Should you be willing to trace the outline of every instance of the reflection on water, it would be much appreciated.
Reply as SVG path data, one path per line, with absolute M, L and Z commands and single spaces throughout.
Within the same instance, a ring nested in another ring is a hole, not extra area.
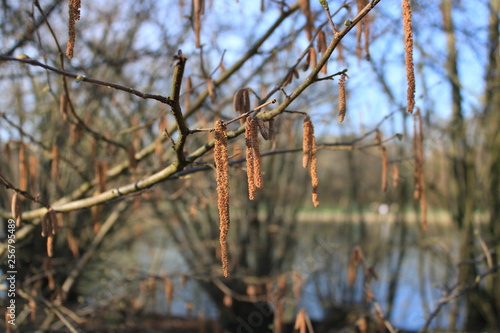
M 450 228 L 434 227 L 425 234 L 420 234 L 419 226 L 414 224 L 410 226 L 392 221 L 379 220 L 366 223 L 300 223 L 296 233 L 300 235 L 294 267 L 308 280 L 300 306 L 306 307 L 311 317 L 320 319 L 330 316 L 340 308 L 356 309 L 368 312 L 363 306 L 366 295 L 365 283 L 362 268 L 358 268 L 356 281 L 352 287 L 348 287 L 347 274 L 353 248 L 358 245 L 362 248 L 366 265 L 373 268 L 378 277 L 369 284 L 375 300 L 379 303 L 392 324 L 400 329 L 417 330 L 422 327 L 428 314 L 442 294 L 445 284 L 449 285 L 454 282 L 455 274 L 450 257 L 457 245 L 458 234 Z M 446 308 L 436 322 L 445 327 Z
M 335 311 L 370 313 L 370 308 L 363 305 L 366 296 L 365 282 L 361 266 L 357 270 L 357 278 L 353 286 L 348 286 L 347 275 L 352 250 L 356 245 L 361 247 L 367 267 L 372 267 L 378 278 L 372 281 L 370 285 L 374 298 L 380 305 L 395 327 L 408 330 L 417 330 L 423 326 L 428 313 L 432 311 L 444 288 L 454 282 L 456 272 L 450 258 L 456 253 L 458 234 L 449 227 L 431 225 L 430 230 L 424 235 L 416 223 L 409 225 L 395 222 L 381 216 L 365 223 L 313 222 L 300 222 L 293 237 L 297 238 L 294 263 L 288 270 L 298 272 L 306 282 L 303 289 L 302 296 L 297 306 L 306 308 L 311 318 L 318 319 L 336 317 Z M 146 303 L 148 312 L 165 313 L 169 307 L 171 314 L 183 316 L 189 315 L 191 310 L 186 308 L 186 303 L 196 305 L 197 311 L 202 311 L 206 318 L 215 318 L 217 314 L 209 298 L 197 284 L 191 280 L 184 289 L 176 288 L 172 306 L 168 306 L 164 297 L 157 297 L 156 304 Z M 162 253 L 160 267 L 167 273 L 185 273 L 189 275 L 189 271 L 175 246 L 165 246 L 151 247 L 151 240 L 138 245 L 135 250 L 145 272 L 150 269 L 158 253 Z M 431 327 L 446 327 L 446 307 Z M 155 236 L 162 240 L 162 244 L 172 244 L 168 236 L 157 232 Z

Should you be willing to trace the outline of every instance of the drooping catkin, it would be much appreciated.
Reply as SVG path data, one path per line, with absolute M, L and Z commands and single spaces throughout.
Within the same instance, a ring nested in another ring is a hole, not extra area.
M 415 102 L 415 78 L 414 73 L 413 50 L 413 42 L 412 19 L 412 13 L 410 4 L 410 0 L 403 0 L 402 4 L 403 20 L 403 25 L 405 37 L 404 36 L 405 48 L 405 61 L 407 81 L 408 88 L 407 89 L 407 113 L 413 113 Z
M 310 167 L 310 173 L 312 185 L 312 201 L 315 207 L 319 206 L 318 195 L 318 185 L 319 183 L 317 173 L 317 149 L 314 134 L 314 127 L 310 118 L 308 115 L 306 115 L 303 122 L 303 167 L 305 168 Z
M 366 22 L 366 18 L 362 20 L 356 25 L 356 53 L 358 60 L 361 60 L 362 54 L 362 36 L 365 29 Z M 367 2 L 367 0 L 358 0 L 356 1 L 358 13 L 366 6 Z
M 309 116 L 307 115 L 306 115 L 303 121 L 303 167 L 306 168 L 308 167 L 311 159 L 312 148 L 313 132 L 314 132 L 313 125 Z
M 383 192 L 385 192 L 387 188 L 387 178 L 388 164 L 386 147 L 382 144 L 382 132 L 381 132 L 377 130 L 375 140 L 376 140 L 380 150 L 381 150 L 382 169 L 381 182 L 381 188 Z
M 310 1 L 308 0 L 300 0 L 300 6 L 302 11 L 306 18 L 306 25 L 305 27 L 307 38 L 310 42 L 312 39 L 314 27 L 313 17 L 310 8 Z
M 392 176 L 393 180 L 393 187 L 396 188 L 398 187 L 399 181 L 399 169 L 397 165 L 398 164 L 392 164 L 391 169 Z
M 245 134 L 246 154 L 247 177 L 248 183 L 249 199 L 254 201 L 255 197 L 256 188 L 262 188 L 263 185 L 262 182 L 260 160 L 260 152 L 258 144 L 258 140 L 257 123 L 253 118 L 249 116 L 246 120 Z
M 21 199 L 19 196 L 18 192 L 14 192 L 11 203 L 11 213 L 13 218 L 16 222 L 16 226 L 18 229 L 21 225 L 21 218 L 22 214 L 21 205 Z
M 339 88 L 339 103 L 338 101 L 339 108 L 339 112 L 338 121 L 341 122 L 344 120 L 346 112 L 346 95 L 345 86 L 346 78 L 349 78 L 348 77 L 345 73 L 343 74 L 342 74 L 338 84 Z
M 309 58 L 311 70 L 314 70 L 316 68 L 317 64 L 317 55 L 316 51 L 314 47 L 310 47 L 309 51 L 309 55 L 310 59 Z
M 30 155 L 29 160 L 29 169 L 30 181 L 32 189 L 32 190 L 36 191 L 37 185 L 38 175 L 38 171 L 39 161 L 37 155 Z
M 312 138 L 311 156 L 311 160 L 310 171 L 312 186 L 312 201 L 314 206 L 317 207 L 319 206 L 318 193 L 318 187 L 319 183 L 317 173 L 317 151 L 315 139 L 314 134 Z
M 323 30 L 321 28 L 319 32 L 318 31 L 317 42 L 317 49 L 318 53 L 324 54 L 325 53 L 327 49 L 326 36 Z M 325 62 L 321 69 L 321 72 L 326 75 L 327 73 L 327 62 Z
M 345 62 L 344 50 L 342 42 L 339 42 L 337 48 L 338 52 L 337 61 L 340 65 L 345 65 L 346 61 Z
M 237 91 L 233 98 L 233 107 L 236 112 L 245 113 L 250 111 L 250 103 L 249 92 L 250 88 L 242 88 Z
M 58 179 L 59 169 L 59 152 L 58 147 L 55 143 L 52 147 L 51 152 L 51 180 L 55 181 Z
M 357 268 L 363 263 L 364 257 L 362 250 L 360 246 L 356 246 L 353 250 L 351 255 L 351 259 L 349 264 L 348 275 L 348 285 L 351 286 L 353 285 L 356 279 L 357 275 Z
M 225 277 L 229 276 L 228 260 L 227 241 L 226 239 L 230 224 L 229 207 L 229 174 L 228 161 L 227 138 L 227 134 L 226 127 L 222 120 L 217 120 L 214 125 L 215 137 L 214 155 L 216 168 L 216 176 L 218 200 L 218 208 L 220 224 L 220 233 L 221 256 L 223 273 Z
M 317 48 L 320 53 L 324 54 L 327 49 L 326 36 L 323 30 L 321 28 L 319 32 L 318 31 L 317 42 Z
M 264 121 L 261 119 L 256 117 L 254 120 L 255 120 L 259 131 L 264 139 L 265 140 L 269 140 L 270 136 L 269 137 L 269 132 L 265 125 Z
M 21 190 L 27 191 L 28 189 L 28 160 L 26 157 L 26 147 L 25 145 L 22 141 L 19 145 L 19 186 Z
M 67 57 L 71 59 L 74 54 L 74 49 L 76 37 L 76 32 L 75 25 L 77 20 L 80 20 L 80 16 L 81 0 L 69 0 L 69 6 L 68 11 L 69 15 L 68 30 L 68 42 L 66 52 Z
M 167 276 L 166 278 L 165 276 L 164 282 L 165 296 L 167 304 L 167 313 L 170 314 L 171 310 L 171 306 L 173 298 L 174 286 L 174 285 L 171 278 Z
M 371 59 L 369 47 L 370 45 L 370 28 L 371 18 L 368 14 L 364 19 L 364 30 L 363 28 L 364 37 L 363 35 L 364 41 L 364 46 L 365 58 L 368 62 Z
M 261 160 L 259 142 L 258 137 L 257 122 L 256 120 L 252 120 L 252 128 L 253 134 L 252 132 L 253 143 L 252 141 L 253 147 L 252 145 L 253 151 L 253 156 L 254 168 L 253 166 L 254 175 L 255 187 L 261 189 L 263 188 L 263 184 L 261 168 Z
M 68 246 L 74 258 L 78 258 L 80 254 L 79 251 L 79 245 L 78 241 L 74 236 L 71 230 L 71 228 L 67 228 L 66 231 L 66 238 Z
M 104 192 L 106 188 L 106 180 L 107 164 L 106 162 L 96 161 L 95 166 L 97 179 L 98 181 L 98 189 L 100 193 Z
M 201 33 L 201 15 L 203 14 L 204 10 L 204 0 L 193 0 L 194 24 L 195 40 L 195 44 L 196 48 L 200 48 L 201 46 L 200 31 Z
M 302 289 L 304 285 L 304 280 L 301 275 L 298 271 L 294 271 L 293 274 L 293 284 L 292 289 L 294 297 L 294 300 L 298 302 L 300 300 L 301 296 Z
M 388 168 L 387 151 L 385 146 L 383 146 L 381 147 L 382 153 L 382 191 L 385 192 L 386 192 L 387 188 L 387 176 Z
M 62 117 L 64 121 L 67 121 L 68 107 L 68 100 L 66 96 L 66 94 L 61 94 L 60 97 L 60 106 L 59 110 Z
M 192 80 L 190 76 L 189 75 L 186 79 L 185 90 L 184 104 L 184 108 L 186 111 L 190 109 L 190 103 L 191 93 L 193 89 L 192 82 Z
M 11 214 L 14 220 L 15 220 L 20 213 L 21 211 L 20 203 L 18 199 L 18 192 L 14 192 L 14 193 L 11 200 Z
M 205 82 L 207 82 L 207 88 L 211 103 L 215 103 L 215 102 L 217 98 L 217 93 L 214 81 L 211 79 L 209 79 Z
M 49 235 L 47 238 L 47 253 L 48 257 L 52 257 L 53 255 L 53 240 L 54 236 L 53 235 Z

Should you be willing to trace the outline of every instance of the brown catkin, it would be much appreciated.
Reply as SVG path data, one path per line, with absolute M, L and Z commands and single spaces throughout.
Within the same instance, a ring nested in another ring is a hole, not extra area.
M 364 46 L 365 58 L 368 62 L 371 59 L 369 47 L 370 45 L 370 28 L 371 18 L 368 14 L 364 19 L 364 30 L 363 28 L 364 37 L 363 35 L 364 41 Z
M 195 44 L 196 48 L 200 48 L 201 44 L 200 40 L 201 24 L 201 14 L 202 14 L 204 10 L 203 5 L 204 1 L 202 0 L 193 0 L 194 21 L 195 42 Z
M 311 70 L 314 70 L 316 68 L 317 64 L 317 55 L 316 51 L 314 47 L 310 47 L 309 51 L 310 61 Z
M 250 93 L 250 88 L 245 88 L 242 93 L 243 110 L 241 111 L 245 112 L 249 112 L 251 108 L 250 103 L 250 98 L 249 91 Z
M 170 313 L 171 309 L 171 306 L 173 298 L 174 286 L 171 278 L 170 277 L 166 277 L 164 280 L 165 298 L 166 296 L 167 306 L 167 313 Z
M 59 169 L 59 153 L 58 146 L 54 144 L 52 147 L 51 152 L 51 179 L 55 181 L 56 180 L 58 179 Z
M 323 30 L 321 28 L 319 32 L 318 31 L 317 42 L 317 48 L 320 53 L 324 54 L 327 49 L 326 36 Z
M 14 192 L 14 193 L 11 200 L 11 214 L 14 219 L 16 219 L 20 211 L 20 203 L 18 200 L 18 192 Z
M 19 186 L 21 190 L 27 191 L 28 189 L 28 175 L 29 171 L 28 160 L 26 157 L 27 154 L 25 145 L 22 141 L 19 146 L 19 178 L 20 176 L 19 182 Z
M 340 42 L 339 41 L 337 48 L 338 51 L 337 62 L 342 65 L 345 65 L 346 61 L 345 62 L 344 51 L 343 44 Z
M 303 121 L 303 167 L 306 168 L 308 167 L 311 159 L 312 146 L 313 134 L 314 128 L 313 130 L 313 125 L 308 115 L 306 115 Z
M 396 164 L 392 164 L 391 169 L 392 176 L 393 180 L 393 187 L 396 188 L 398 187 L 399 181 L 399 169 L 397 165 Z
M 193 88 L 192 84 L 192 80 L 190 76 L 189 75 L 186 79 L 185 90 L 184 104 L 184 108 L 186 111 L 190 109 L 190 103 L 191 93 Z
M 304 119 L 303 126 L 303 167 L 305 168 L 310 167 L 310 173 L 312 185 L 312 201 L 315 207 L 319 206 L 318 195 L 318 182 L 319 184 L 317 173 L 317 149 L 314 134 L 314 127 L 310 118 L 307 114 Z
M 387 151 L 385 146 L 383 146 L 381 147 L 382 153 L 382 181 L 381 179 L 382 184 L 381 184 L 383 193 L 384 192 L 386 192 L 387 188 L 387 176 L 388 168 Z
M 47 238 L 47 251 L 48 257 L 52 257 L 53 255 L 53 235 L 49 235 Z
M 249 200 L 254 200 L 255 196 L 256 187 L 255 176 L 256 173 L 254 169 L 255 165 L 254 147 L 254 141 L 257 139 L 253 136 L 257 133 L 253 130 L 254 124 L 252 117 L 247 117 L 246 122 L 245 133 L 246 155 L 246 160 L 247 176 L 249 196 Z
M 244 108 L 243 104 L 243 100 L 242 98 L 244 89 L 239 89 L 235 94 L 233 98 L 233 107 L 234 111 L 239 112 L 243 112 L 243 108 Z
M 263 188 L 263 185 L 261 169 L 261 160 L 259 144 L 258 135 L 258 129 L 257 120 L 252 118 L 251 130 L 252 130 L 251 136 L 252 138 L 253 160 L 254 166 L 253 165 L 254 177 L 255 187 L 260 189 Z
M 314 206 L 317 207 L 319 206 L 318 193 L 318 187 L 319 183 L 317 173 L 317 151 L 315 139 L 313 134 L 312 139 L 311 156 L 311 160 L 310 171 L 312 186 L 312 201 Z
M 218 200 L 218 206 L 220 225 L 219 227 L 220 231 L 221 256 L 223 273 L 225 277 L 229 276 L 228 260 L 227 241 L 226 239 L 230 224 L 229 207 L 229 174 L 228 161 L 227 138 L 226 125 L 220 120 L 216 121 L 214 126 L 215 134 L 215 141 L 214 154 L 216 169 L 216 176 Z
M 56 230 L 58 226 L 58 222 L 56 213 L 54 210 L 50 209 L 48 212 L 49 216 L 50 229 L 50 233 L 51 235 L 55 235 L 56 234 Z
M 66 238 L 68 246 L 74 258 L 78 258 L 79 256 L 79 245 L 78 241 L 74 236 L 71 230 L 71 228 L 67 228 L 66 231 Z
M 67 94 L 61 94 L 60 97 L 60 105 L 59 110 L 62 117 L 64 121 L 67 121 L 68 107 L 68 101 L 66 95 Z
M 345 86 L 346 78 L 348 78 L 347 74 L 342 74 L 338 84 L 339 88 L 339 103 L 338 101 L 339 108 L 339 112 L 338 121 L 341 122 L 344 120 L 346 112 L 346 95 Z
M 308 41 L 311 41 L 312 39 L 314 27 L 313 17 L 310 8 L 310 1 L 308 0 L 300 0 L 300 6 L 302 11 L 306 18 L 306 24 L 305 28 Z
M 71 59 L 74 54 L 74 49 L 76 37 L 76 32 L 75 25 L 76 21 L 80 19 L 81 0 L 69 0 L 69 6 L 68 11 L 69 15 L 68 30 L 68 42 L 66 52 L 67 57 Z
M 407 112 L 411 114 L 413 111 L 415 103 L 415 78 L 414 73 L 413 50 L 413 42 L 412 19 L 412 13 L 410 4 L 410 0 L 403 0 L 402 4 L 403 20 L 403 25 L 405 37 L 404 36 L 405 48 L 405 61 L 407 81 L 408 88 L 407 89 Z
M 270 136 L 269 137 L 269 132 L 265 125 L 264 121 L 261 119 L 256 117 L 254 120 L 255 120 L 259 131 L 264 139 L 265 140 L 269 140 Z
M 32 188 L 32 190 L 37 187 L 38 173 L 38 169 L 39 161 L 37 156 L 35 155 L 30 155 L 29 158 L 29 170 L 30 180 Z
M 215 103 L 215 102 L 217 98 L 217 93 L 214 81 L 212 79 L 208 79 L 207 82 L 207 88 L 211 103 Z
M 19 196 L 18 192 L 14 192 L 11 203 L 11 213 L 13 218 L 16 222 L 16 227 L 20 228 L 21 224 L 21 218 L 22 214 L 21 207 L 21 199 Z
M 106 181 L 107 163 L 105 162 L 96 161 L 95 166 L 97 179 L 98 181 L 98 189 L 100 193 L 104 192 L 106 188 Z

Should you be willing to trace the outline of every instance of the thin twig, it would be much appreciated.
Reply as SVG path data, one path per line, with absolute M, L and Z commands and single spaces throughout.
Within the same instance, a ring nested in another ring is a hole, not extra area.
M 474 281 L 460 288 L 459 287 L 459 282 L 449 289 L 451 290 L 455 290 L 454 292 L 448 295 L 441 298 L 438 302 L 435 309 L 429 314 L 423 327 L 419 331 L 419 333 L 427 332 L 429 327 L 431 323 L 434 319 L 439 313 L 443 307 L 456 299 L 460 297 L 468 291 L 477 287 L 482 280 L 487 276 L 494 273 L 500 269 L 500 264 L 497 264 L 481 274 L 477 276 Z
M 332 16 L 329 9 L 328 2 L 325 0 L 320 0 L 320 2 L 322 5 L 327 15 L 328 19 L 329 22 L 333 32 L 335 38 L 338 33 L 338 32 L 332 19 Z
M 0 61 L 11 61 L 18 62 L 30 65 L 35 66 L 41 67 L 58 74 L 66 77 L 70 77 L 76 79 L 80 82 L 86 82 L 126 92 L 135 95 L 144 99 L 153 99 L 165 104 L 169 104 L 170 98 L 159 95 L 155 95 L 142 92 L 132 88 L 117 84 L 91 78 L 81 75 L 69 72 L 41 63 L 34 59 L 21 59 L 0 55 Z

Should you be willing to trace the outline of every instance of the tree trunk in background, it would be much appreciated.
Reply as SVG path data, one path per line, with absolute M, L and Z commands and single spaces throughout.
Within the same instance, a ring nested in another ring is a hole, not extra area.
M 474 254 L 473 233 L 474 185 L 475 181 L 474 168 L 474 153 L 473 148 L 467 144 L 467 132 L 463 114 L 461 88 L 457 64 L 457 52 L 452 10 L 452 0 L 442 0 L 441 7 L 443 22 L 443 27 L 446 37 L 447 57 L 445 67 L 451 89 L 452 99 L 452 116 L 449 131 L 451 139 L 450 159 L 453 177 L 451 181 L 453 192 L 451 198 L 451 208 L 454 220 L 462 230 L 462 236 L 459 256 L 460 260 L 467 260 L 473 258 Z M 466 311 L 465 330 L 479 330 L 485 328 L 486 320 L 481 310 L 476 290 L 473 290 L 466 295 Z M 477 271 L 474 264 L 460 265 L 459 281 L 462 285 L 474 281 Z M 456 315 L 451 321 L 451 329 L 456 330 Z
M 485 130 L 486 144 L 486 148 L 490 155 L 490 159 L 486 166 L 489 182 L 486 200 L 489 213 L 489 223 L 490 241 L 495 250 L 493 255 L 494 263 L 498 262 L 500 251 L 500 134 L 498 126 L 500 123 L 500 57 L 499 40 L 500 36 L 499 29 L 500 0 L 490 0 L 489 5 L 490 12 L 489 17 L 488 60 L 488 65 L 486 73 L 485 102 L 485 107 L 483 111 L 483 129 Z M 496 274 L 487 279 L 487 289 L 488 293 L 495 301 L 496 314 L 500 311 L 500 275 Z M 497 329 L 500 324 L 497 318 Z

